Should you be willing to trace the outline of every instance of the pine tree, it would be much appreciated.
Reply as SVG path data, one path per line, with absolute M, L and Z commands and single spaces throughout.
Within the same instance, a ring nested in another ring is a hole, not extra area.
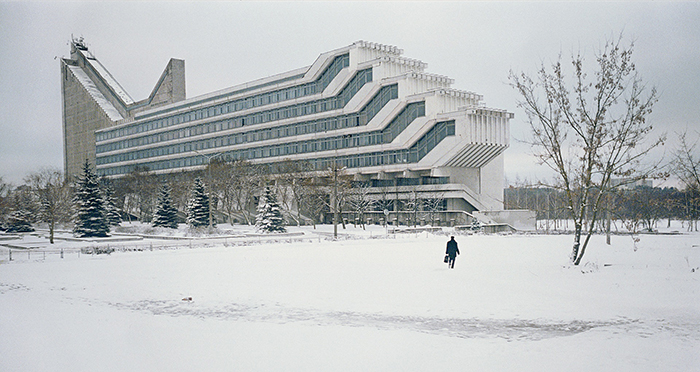
M 256 221 L 256 229 L 261 232 L 266 233 L 282 233 L 286 232 L 286 228 L 284 226 L 284 219 L 281 212 L 281 209 L 277 201 L 275 194 L 271 191 L 269 187 L 266 187 L 257 210 Z
M 152 227 L 163 227 L 175 229 L 178 227 L 177 220 L 177 210 L 173 205 L 171 194 L 171 187 L 167 184 L 163 184 L 160 189 L 155 212 L 152 222 Z
M 104 201 L 101 194 L 97 178 L 90 167 L 90 163 L 86 160 L 83 169 L 83 174 L 77 183 L 74 198 L 74 204 L 77 211 L 75 218 L 74 235 L 78 237 L 106 237 L 110 230 L 105 215 Z
M 114 192 L 110 185 L 106 184 L 103 189 L 104 202 L 105 210 L 105 214 L 106 220 L 109 226 L 119 226 L 122 220 L 122 218 L 118 208 L 116 206 L 114 199 Z
M 31 216 L 29 212 L 24 210 L 16 210 L 9 214 L 6 224 L 6 231 L 11 233 L 24 232 L 30 232 L 35 231 L 31 224 Z
M 200 178 L 196 178 L 194 184 L 190 200 L 188 201 L 187 222 L 191 227 L 201 227 L 209 225 L 209 197 L 205 191 L 205 187 Z

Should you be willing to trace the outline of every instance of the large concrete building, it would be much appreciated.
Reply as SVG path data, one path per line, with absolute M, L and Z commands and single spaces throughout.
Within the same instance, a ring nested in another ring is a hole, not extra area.
M 459 212 L 503 210 L 503 153 L 509 145 L 509 121 L 513 115 L 504 110 L 485 107 L 479 94 L 452 88 L 453 79 L 426 72 L 427 63 L 402 56 L 402 50 L 397 47 L 361 41 L 322 54 L 309 66 L 189 99 L 185 97 L 184 61 L 172 58 L 149 97 L 140 101 L 133 100 L 107 70 L 91 53 L 81 39 L 72 41 L 70 59 L 62 59 L 63 115 L 66 174 L 78 174 L 85 159 L 96 165 L 97 173 L 111 177 L 125 176 L 137 166 L 144 166 L 156 173 L 201 169 L 207 164 L 207 157 L 217 154 L 226 159 L 247 159 L 252 162 L 270 164 L 287 160 L 307 160 L 317 172 L 325 171 L 332 164 L 340 164 L 358 180 L 368 181 L 376 194 L 391 187 L 397 199 L 419 196 L 427 198 L 439 195 L 444 201 L 443 209 Z

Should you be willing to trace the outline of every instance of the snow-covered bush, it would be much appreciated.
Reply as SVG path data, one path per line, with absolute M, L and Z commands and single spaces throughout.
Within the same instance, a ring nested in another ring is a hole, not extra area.
M 94 254 L 98 255 L 102 254 L 106 254 L 108 255 L 114 252 L 114 249 L 110 247 L 101 247 L 97 246 L 99 247 L 87 247 L 81 248 L 81 253 L 84 254 Z

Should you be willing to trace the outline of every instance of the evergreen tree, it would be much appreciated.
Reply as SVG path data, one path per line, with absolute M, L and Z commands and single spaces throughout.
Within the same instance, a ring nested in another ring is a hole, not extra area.
M 188 202 L 187 223 L 192 227 L 201 227 L 209 225 L 209 197 L 205 191 L 205 187 L 200 178 L 195 178 L 194 185 L 191 193 L 191 197 Z
M 74 198 L 74 204 L 77 211 L 75 218 L 74 235 L 78 237 L 106 237 L 110 230 L 106 217 L 104 202 L 97 178 L 90 167 L 90 163 L 86 160 L 83 169 L 83 174 L 77 183 Z
M 167 184 L 163 184 L 160 189 L 153 220 L 152 221 L 152 227 L 163 227 L 175 229 L 178 227 L 177 220 L 177 210 L 173 205 L 171 194 L 171 187 Z
M 107 222 L 109 226 L 117 226 L 121 223 L 122 219 L 120 212 L 115 203 L 114 198 L 114 192 L 111 186 L 105 183 L 103 190 L 105 213 L 105 217 Z
M 29 212 L 24 210 L 16 210 L 9 214 L 6 224 L 6 231 L 11 233 L 24 232 L 30 232 L 35 231 L 31 224 L 31 216 Z
M 266 187 L 257 210 L 256 221 L 256 229 L 261 232 L 266 233 L 282 233 L 286 232 L 286 228 L 284 226 L 284 219 L 281 212 L 281 209 L 277 201 L 275 194 L 271 191 L 269 187 Z

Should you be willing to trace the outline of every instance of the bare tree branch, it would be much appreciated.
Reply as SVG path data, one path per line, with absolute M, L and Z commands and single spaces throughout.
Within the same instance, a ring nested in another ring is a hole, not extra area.
M 509 78 L 512 87 L 520 93 L 521 99 L 518 104 L 526 113 L 531 128 L 533 149 L 540 162 L 557 172 L 557 184 L 548 186 L 564 191 L 567 209 L 576 226 L 571 260 L 576 266 L 580 263 L 600 212 L 606 194 L 618 186 L 611 181 L 616 177 L 635 180 L 653 175 L 659 163 L 644 167 L 642 163 L 652 149 L 664 142 L 664 136 L 647 141 L 653 126 L 646 121 L 657 98 L 656 88 L 648 89 L 637 74 L 632 58 L 634 43 L 624 48 L 621 35 L 618 39 L 609 40 L 596 56 L 596 68 L 590 76 L 586 73 L 585 60 L 580 53 L 571 57 L 572 75 L 568 77 L 562 66 L 561 57 L 548 68 L 543 63 L 538 70 L 535 81 L 524 73 L 516 74 L 511 71 Z M 585 225 L 586 237 L 582 246 L 580 240 Z

